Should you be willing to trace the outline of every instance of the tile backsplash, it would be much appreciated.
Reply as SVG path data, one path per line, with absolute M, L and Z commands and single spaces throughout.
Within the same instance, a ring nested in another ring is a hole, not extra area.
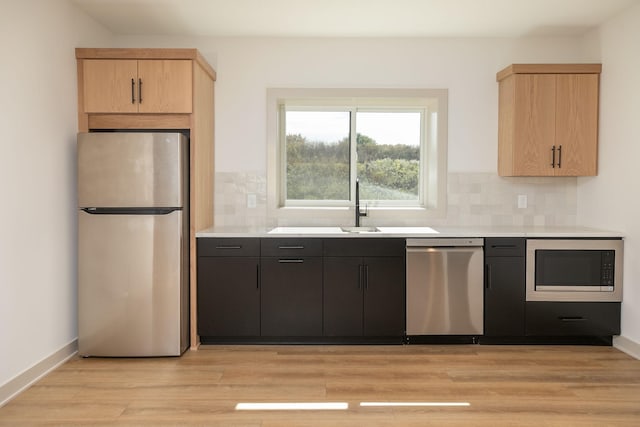
M 567 226 L 576 225 L 577 196 L 577 177 L 500 177 L 493 173 L 448 173 L 447 213 L 445 218 L 429 220 L 429 224 L 404 224 L 411 225 L 492 226 Z M 228 172 L 220 172 L 215 174 L 215 225 L 220 226 L 278 226 L 276 218 L 268 218 L 266 174 L 245 172 L 238 173 Z M 518 208 L 518 198 L 526 195 L 527 208 Z M 255 195 L 255 207 L 248 207 L 249 202 Z

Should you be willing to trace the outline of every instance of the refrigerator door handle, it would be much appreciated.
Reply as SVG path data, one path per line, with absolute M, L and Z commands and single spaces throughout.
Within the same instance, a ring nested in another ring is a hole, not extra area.
M 88 214 L 97 215 L 166 215 L 176 211 L 180 211 L 182 208 L 175 207 L 159 208 L 113 208 L 109 207 L 107 208 L 88 207 L 80 209 Z

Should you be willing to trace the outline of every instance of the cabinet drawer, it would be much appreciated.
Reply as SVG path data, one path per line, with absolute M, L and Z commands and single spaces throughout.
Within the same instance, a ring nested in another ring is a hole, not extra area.
M 260 239 L 256 238 L 197 238 L 197 256 L 260 256 Z
M 620 335 L 620 303 L 594 302 L 526 302 L 526 335 L 531 336 L 601 336 Z
M 292 256 L 296 257 L 309 256 L 322 256 L 322 239 L 280 238 L 265 238 L 261 240 L 261 256 L 284 257 L 288 257 Z
M 358 256 L 362 257 L 371 256 L 399 256 L 404 257 L 406 246 L 405 239 L 399 238 L 365 238 L 346 238 L 324 239 L 324 256 Z
M 524 257 L 526 249 L 526 239 L 522 238 L 485 238 L 485 256 L 489 257 L 490 256 L 518 257 Z

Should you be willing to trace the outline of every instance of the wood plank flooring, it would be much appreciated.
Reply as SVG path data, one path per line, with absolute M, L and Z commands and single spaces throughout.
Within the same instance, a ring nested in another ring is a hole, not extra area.
M 208 346 L 176 358 L 117 359 L 73 358 L 0 409 L 0 426 L 40 425 L 193 425 L 250 427 L 300 426 L 305 427 L 328 426 L 608 426 L 640 426 L 640 361 L 610 347 L 564 346 L 414 345 L 404 346 Z M 241 402 L 341 402 L 349 404 L 345 410 L 274 410 L 240 411 L 234 407 Z M 468 403 L 468 406 L 362 407 L 361 402 L 401 402 Z

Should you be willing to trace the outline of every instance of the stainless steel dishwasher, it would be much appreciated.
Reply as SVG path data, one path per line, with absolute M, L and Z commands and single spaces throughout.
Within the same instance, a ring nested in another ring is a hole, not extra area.
M 483 238 L 425 238 L 423 239 L 407 239 L 406 245 L 407 281 L 406 304 L 406 336 L 451 335 L 477 336 L 483 334 Z

